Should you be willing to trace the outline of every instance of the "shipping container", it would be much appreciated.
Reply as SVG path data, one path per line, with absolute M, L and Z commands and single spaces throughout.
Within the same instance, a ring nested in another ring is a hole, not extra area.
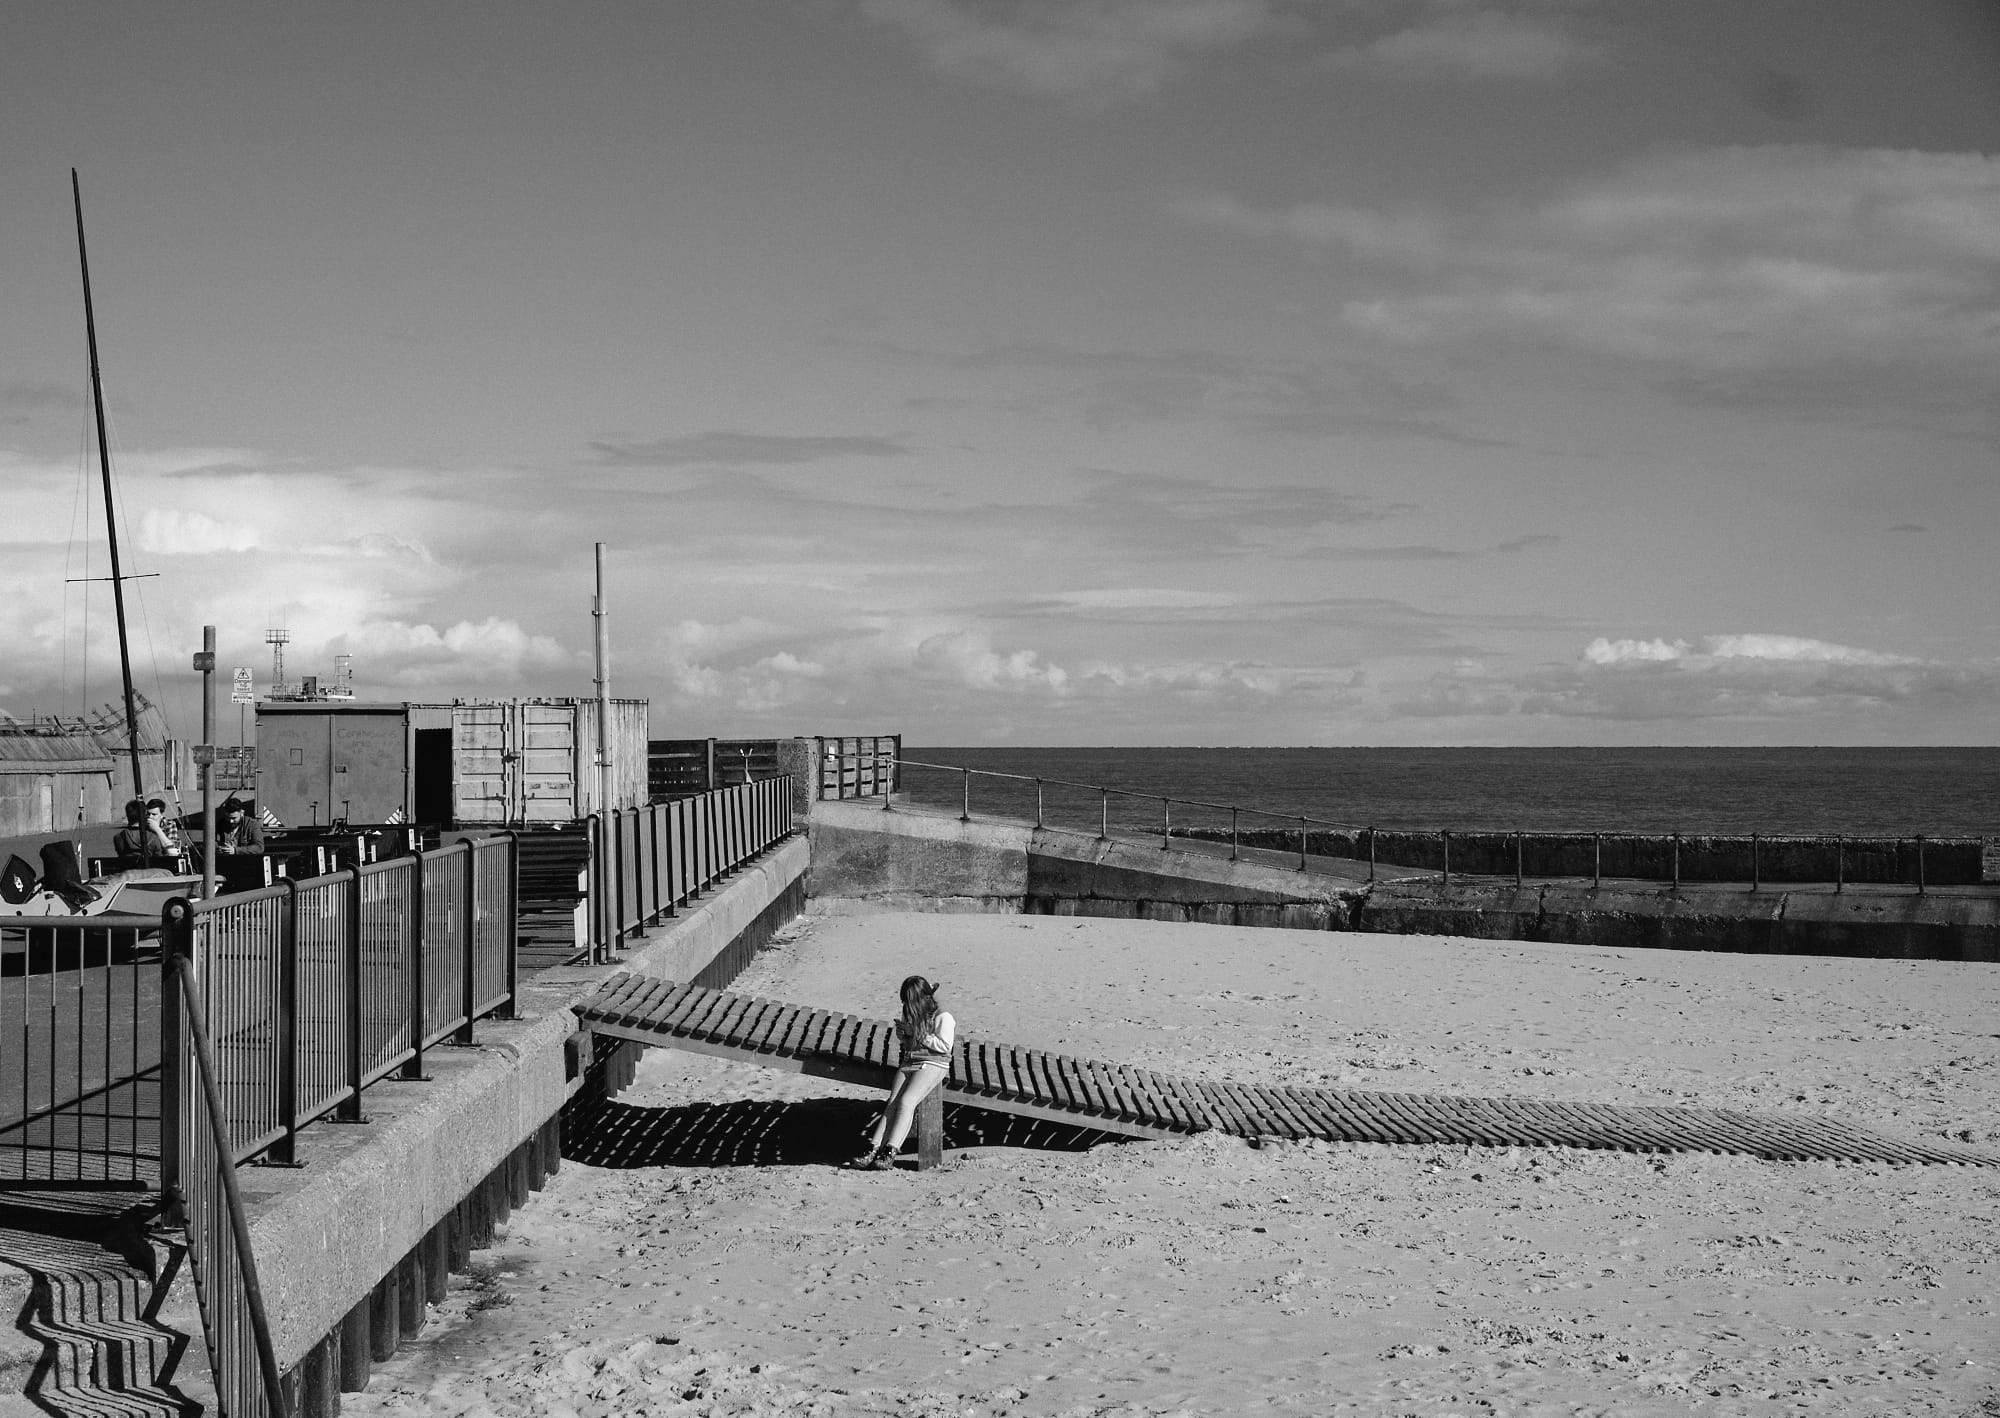
M 597 702 L 592 699 L 462 700 L 441 704 L 340 701 L 268 701 L 257 705 L 258 801 L 288 827 L 409 822 L 430 825 L 510 826 L 572 822 L 599 810 Z M 647 700 L 615 699 L 610 702 L 614 806 L 624 808 L 646 804 Z

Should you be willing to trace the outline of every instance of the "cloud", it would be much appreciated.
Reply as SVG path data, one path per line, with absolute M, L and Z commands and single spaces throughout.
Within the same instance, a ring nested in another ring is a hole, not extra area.
M 1544 533 L 1536 533 L 1501 541 L 1495 549 L 1503 554 L 1514 555 L 1530 550 L 1557 545 L 1563 540 L 1559 535 Z
M 1805 664 L 1886 666 L 1918 664 L 1914 659 L 1814 639 L 1780 634 L 1752 633 L 1705 636 L 1696 647 L 1685 640 L 1594 639 L 1584 648 L 1583 659 L 1591 665 L 1609 666 L 1633 663 L 1696 662 L 1734 660 L 1751 660 Z
M 1373 71 L 1400 77 L 1423 79 L 1454 78 L 1534 81 L 1554 80 L 1601 58 L 1601 50 L 1577 37 L 1551 16 L 1483 9 L 1466 11 L 1450 10 L 1367 42 L 1334 51 L 1328 58 L 1337 67 Z
M 447 627 L 396 620 L 374 620 L 329 640 L 327 655 L 350 654 L 365 663 L 368 681 L 410 688 L 438 685 L 497 684 L 520 686 L 524 677 L 571 666 L 574 656 L 551 637 L 529 633 L 513 619 L 490 617 L 478 622 L 463 620 Z
M 220 521 L 200 512 L 177 508 L 152 507 L 145 510 L 141 517 L 138 542 L 140 550 L 155 554 L 190 555 L 245 552 L 259 545 L 259 534 L 256 528 L 242 523 Z
M 1372 270 L 1378 289 L 1345 302 L 1342 317 L 1354 330 L 1414 345 L 1496 336 L 1653 365 L 1690 398 L 1796 400 L 1812 392 L 1826 415 L 1889 400 L 1990 423 L 2000 383 L 2000 155 L 1767 146 L 1656 152 L 1533 201 L 1500 203 L 1466 213 L 1414 207 L 1388 211 L 1316 202 L 1262 209 L 1216 194 L 1185 197 L 1174 208 L 1181 218 L 1256 237 L 1345 252 Z
M 1275 20 L 1265 0 L 977 0 L 862 0 L 861 12 L 874 21 L 902 29 L 917 42 L 933 65 L 947 74 L 992 87 L 1063 100 L 1080 111 L 1093 112 L 1158 89 L 1196 55 L 1239 45 L 1269 28 Z
M 726 431 L 711 431 L 677 438 L 669 437 L 643 441 L 607 439 L 593 440 L 589 445 L 598 463 L 625 466 L 674 467 L 697 465 L 748 466 L 794 465 L 858 457 L 872 458 L 908 456 L 913 450 L 898 439 L 869 436 L 796 436 Z

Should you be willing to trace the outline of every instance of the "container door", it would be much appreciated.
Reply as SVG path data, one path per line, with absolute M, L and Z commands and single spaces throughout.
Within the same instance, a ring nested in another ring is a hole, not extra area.
M 327 715 L 316 713 L 265 713 L 260 706 L 256 728 L 258 748 L 258 798 L 260 808 L 269 808 L 287 827 L 325 826 L 339 811 L 332 799 L 332 738 Z
M 513 807 L 517 797 L 517 777 L 510 722 L 512 705 L 454 705 L 452 715 L 455 750 L 453 818 L 459 823 L 505 824 L 517 820 Z
M 355 825 L 384 823 L 408 812 L 406 723 L 403 714 L 341 713 L 328 716 L 332 781 L 330 800 L 334 817 Z
M 578 793 L 578 749 L 576 722 L 579 705 L 522 703 L 514 706 L 518 714 L 522 789 L 521 820 L 527 822 L 570 822 L 582 814 Z

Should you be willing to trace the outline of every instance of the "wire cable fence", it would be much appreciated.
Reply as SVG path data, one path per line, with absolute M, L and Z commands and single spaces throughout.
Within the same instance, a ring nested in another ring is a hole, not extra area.
M 957 811 L 962 821 L 981 817 L 1114 840 L 1199 851 L 1371 881 L 1386 873 L 1511 879 L 1518 885 L 1535 880 L 1605 880 L 1746 885 L 1755 892 L 1768 884 L 1828 884 L 1838 894 L 1854 884 L 1905 886 L 1921 894 L 1938 887 L 1990 884 L 2000 877 L 1994 845 L 1979 837 L 1868 837 L 1850 834 L 1772 834 L 1592 833 L 1436 829 L 1390 829 L 1102 785 L 899 758 L 895 769 L 923 770 L 904 784 L 903 805 Z M 897 801 L 884 794 L 883 809 L 894 810 Z

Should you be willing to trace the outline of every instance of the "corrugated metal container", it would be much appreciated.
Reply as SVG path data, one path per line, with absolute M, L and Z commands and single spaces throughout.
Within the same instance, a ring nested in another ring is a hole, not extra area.
M 597 707 L 595 699 L 460 700 L 445 704 L 269 701 L 258 705 L 259 802 L 288 826 L 401 821 L 499 826 L 572 822 L 598 810 Z M 645 804 L 647 700 L 611 700 L 615 807 Z

